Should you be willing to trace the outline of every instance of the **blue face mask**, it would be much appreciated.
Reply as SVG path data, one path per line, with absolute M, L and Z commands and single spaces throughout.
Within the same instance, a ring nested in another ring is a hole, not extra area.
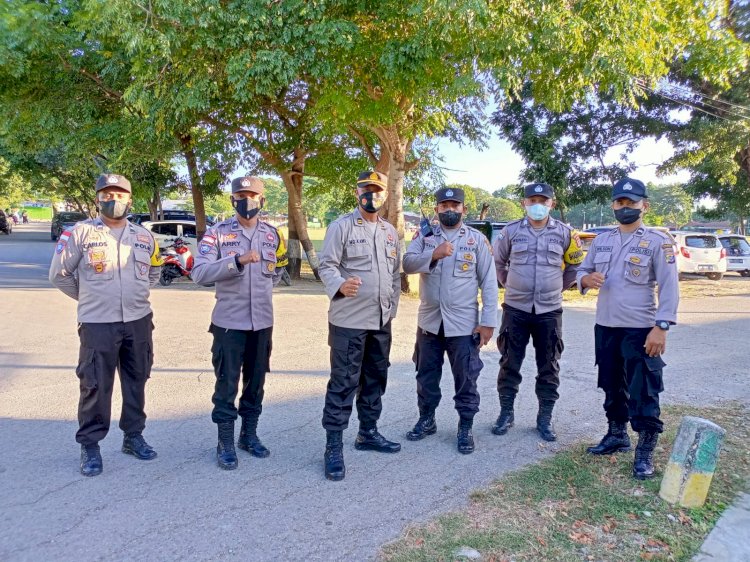
M 533 220 L 538 221 L 542 220 L 547 217 L 551 209 L 547 205 L 537 203 L 532 205 L 525 206 L 526 211 L 529 217 Z

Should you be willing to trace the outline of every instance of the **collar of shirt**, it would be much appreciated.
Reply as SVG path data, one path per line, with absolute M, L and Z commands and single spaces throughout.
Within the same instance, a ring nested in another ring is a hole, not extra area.
M 94 219 L 93 224 L 97 231 L 107 232 L 111 232 L 114 230 L 107 226 L 99 215 Z M 126 225 L 119 229 L 114 229 L 121 234 L 125 232 L 126 228 L 129 232 L 134 233 L 137 228 L 129 221 L 127 221 Z
M 359 207 L 358 207 L 352 212 L 352 216 L 351 216 L 354 226 L 361 227 L 365 227 L 367 223 L 371 222 L 363 218 L 360 212 Z M 385 226 L 384 221 L 381 216 L 377 216 L 377 221 L 370 224 L 379 224 L 381 230 L 385 230 Z
M 549 229 L 556 228 L 557 224 L 557 220 L 550 216 L 549 215 L 547 225 L 542 229 Z M 522 221 L 521 225 L 530 229 L 535 230 L 533 226 L 529 223 L 528 217 L 525 217 Z
M 462 236 L 467 232 L 467 227 L 462 224 L 459 228 L 453 229 L 445 229 L 440 225 L 433 227 L 433 232 L 436 237 L 442 237 L 446 240 L 451 241 L 455 240 L 457 237 Z

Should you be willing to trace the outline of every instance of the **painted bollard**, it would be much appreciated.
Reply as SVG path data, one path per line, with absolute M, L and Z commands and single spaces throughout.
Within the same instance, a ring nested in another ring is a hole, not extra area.
M 665 500 L 673 504 L 678 504 L 683 507 L 698 507 L 704 504 L 716 466 L 721 447 L 726 431 L 716 424 L 708 420 L 687 415 L 682 420 L 661 485 L 660 496 Z

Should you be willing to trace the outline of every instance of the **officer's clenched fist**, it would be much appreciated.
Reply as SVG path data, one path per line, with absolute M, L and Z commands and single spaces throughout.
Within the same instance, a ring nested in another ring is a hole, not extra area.
M 433 250 L 432 257 L 433 261 L 445 258 L 453 254 L 453 244 L 447 241 L 445 241 L 439 245 Z
M 250 251 L 243 254 L 238 258 L 239 264 L 246 265 L 250 263 L 256 263 L 260 261 L 260 256 L 258 252 L 254 250 L 250 250 Z

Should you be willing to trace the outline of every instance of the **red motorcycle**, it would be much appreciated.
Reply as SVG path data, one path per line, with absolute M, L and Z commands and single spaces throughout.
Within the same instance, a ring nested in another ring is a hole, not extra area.
M 160 279 L 159 281 L 161 285 L 166 286 L 170 285 L 174 279 L 185 277 L 189 278 L 194 264 L 194 258 L 189 248 L 184 242 L 183 238 L 177 237 L 171 245 L 164 247 L 161 251 L 163 262 Z

